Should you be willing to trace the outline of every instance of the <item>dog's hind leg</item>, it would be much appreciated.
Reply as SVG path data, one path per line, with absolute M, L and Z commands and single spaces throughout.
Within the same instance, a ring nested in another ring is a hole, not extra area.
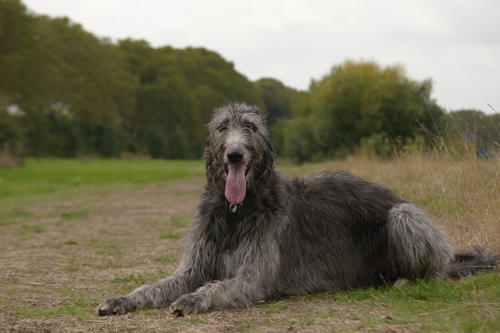
M 387 229 L 388 253 L 388 258 L 391 264 L 393 272 L 397 278 L 420 278 L 435 277 L 444 278 L 451 262 L 453 255 L 448 234 L 439 226 L 433 222 L 429 216 L 421 209 L 413 204 L 409 203 L 404 203 L 395 206 L 390 209 L 388 213 Z

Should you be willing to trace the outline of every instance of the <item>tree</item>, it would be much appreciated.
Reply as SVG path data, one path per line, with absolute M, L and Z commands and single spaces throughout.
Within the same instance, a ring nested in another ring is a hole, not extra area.
M 28 13 L 26 8 L 19 0 L 2 0 L 0 6 L 0 94 L 4 94 L 9 98 L 9 102 L 24 107 L 29 100 L 33 104 L 37 102 L 39 94 L 45 90 L 43 84 L 39 79 L 44 76 L 44 70 L 40 63 L 40 49 L 39 40 L 37 34 L 36 17 Z
M 261 91 L 267 114 L 266 118 L 267 124 L 270 127 L 274 126 L 279 119 L 284 118 L 290 118 L 292 115 L 292 108 L 293 100 L 297 93 L 294 89 L 287 87 L 281 82 L 275 79 L 269 78 L 262 78 L 255 82 Z
M 402 67 L 398 66 L 389 66 L 384 68 L 373 62 L 359 62 L 348 61 L 344 63 L 333 67 L 329 74 L 324 76 L 321 80 L 312 82 L 307 95 L 300 103 L 300 107 L 294 110 L 295 115 L 314 128 L 308 130 L 315 133 L 315 144 L 324 156 L 338 156 L 355 150 L 363 138 L 368 138 L 375 134 L 382 134 L 400 147 L 410 138 L 413 138 L 420 128 L 434 129 L 435 125 L 444 114 L 431 97 L 432 83 L 428 80 L 420 82 L 407 78 Z M 294 136 L 298 134 L 285 131 L 284 136 Z M 310 154 L 309 158 L 317 154 Z

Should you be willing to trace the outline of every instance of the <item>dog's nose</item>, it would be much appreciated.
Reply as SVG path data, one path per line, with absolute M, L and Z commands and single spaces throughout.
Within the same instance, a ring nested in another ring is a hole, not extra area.
M 230 163 L 238 163 L 242 161 L 244 154 L 242 150 L 237 149 L 233 149 L 227 152 L 227 157 Z

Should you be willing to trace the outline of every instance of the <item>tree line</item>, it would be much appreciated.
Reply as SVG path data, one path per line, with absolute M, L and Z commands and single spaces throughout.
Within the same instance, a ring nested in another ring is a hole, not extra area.
M 115 44 L 106 39 L 98 38 L 67 18 L 54 18 L 32 15 L 19 0 L 0 1 L 0 101 L 1 105 L 0 142 L 22 145 L 24 153 L 31 156 L 72 156 L 95 153 L 105 156 L 115 156 L 125 151 L 165 158 L 194 158 L 200 156 L 204 137 L 203 124 L 207 122 L 214 107 L 230 101 L 244 101 L 264 107 L 258 87 L 234 69 L 234 65 L 216 53 L 202 48 L 177 49 L 170 47 L 153 48 L 146 41 L 125 39 Z
M 328 157 L 340 156 L 364 147 L 381 155 L 388 154 L 388 147 L 401 147 L 422 137 L 423 133 L 440 131 L 450 119 L 457 119 L 466 124 L 473 123 L 481 133 L 480 138 L 474 131 L 470 136 L 479 143 L 498 141 L 499 118 L 475 110 L 447 113 L 431 98 L 432 81 L 417 81 L 409 79 L 400 66 L 382 67 L 372 62 L 346 62 L 336 66 L 320 80 L 312 82 L 307 91 L 297 91 L 274 79 L 266 78 L 253 82 L 235 70 L 234 65 L 215 52 L 202 48 L 153 47 L 144 40 L 125 39 L 114 43 L 105 38 L 98 38 L 67 18 L 52 18 L 31 13 L 20 0 L 0 0 L 0 149 L 20 152 L 26 156 L 61 156 L 68 157 L 86 155 L 117 156 L 125 152 L 161 158 L 197 158 L 201 156 L 206 134 L 203 126 L 210 118 L 214 108 L 229 102 L 244 102 L 259 106 L 266 115 L 273 141 L 279 154 L 300 162 Z
M 487 115 L 481 111 L 464 109 L 447 113 L 432 97 L 432 80 L 419 81 L 408 78 L 403 67 L 396 65 L 383 67 L 374 62 L 364 61 L 346 61 L 342 64 L 333 66 L 330 72 L 317 81 L 312 81 L 307 92 L 292 92 L 282 87 L 281 94 L 287 102 L 276 103 L 273 99 L 273 104 L 291 105 L 291 112 L 280 112 L 280 118 L 271 130 L 274 135 L 275 145 L 281 154 L 298 162 L 340 157 L 356 152 L 363 152 L 384 157 L 391 157 L 409 147 L 417 147 L 421 149 L 440 149 L 444 146 L 453 146 L 455 152 L 474 150 L 483 156 L 497 155 L 500 148 L 500 114 Z M 264 100 L 267 106 L 269 97 L 264 94 Z

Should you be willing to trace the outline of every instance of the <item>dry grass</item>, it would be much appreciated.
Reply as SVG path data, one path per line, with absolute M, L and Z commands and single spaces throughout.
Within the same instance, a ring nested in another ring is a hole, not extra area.
M 204 180 L 201 166 L 198 173 L 186 177 L 159 183 L 151 177 L 154 182 L 130 185 L 113 183 L 108 185 L 101 181 L 93 187 L 80 188 L 77 192 L 63 189 L 52 194 L 33 195 L 0 200 L 0 331 L 277 331 L 291 330 L 311 331 L 456 331 L 498 328 L 500 313 L 498 278 L 473 278 L 457 284 L 427 284 L 405 287 L 400 291 L 370 290 L 292 298 L 239 310 L 227 310 L 203 315 L 173 318 L 166 309 L 149 310 L 118 317 L 99 318 L 95 314 L 95 308 L 103 298 L 128 292 L 139 285 L 170 273 L 174 270 L 180 258 L 189 221 L 201 193 Z M 281 163 L 280 167 L 285 175 L 301 175 L 326 169 L 344 169 L 392 188 L 401 195 L 422 205 L 448 229 L 457 248 L 462 249 L 478 243 L 500 254 L 500 162 L 469 159 L 442 159 L 421 155 L 411 155 L 392 161 L 382 161 L 352 156 L 346 160 L 296 166 Z

